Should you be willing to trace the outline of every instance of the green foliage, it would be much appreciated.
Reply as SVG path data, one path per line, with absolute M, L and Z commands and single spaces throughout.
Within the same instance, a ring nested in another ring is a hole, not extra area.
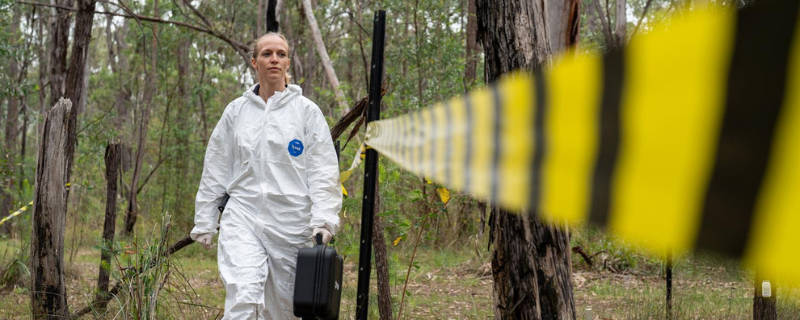
M 13 59 L 15 54 L 15 49 L 13 35 L 9 29 L 11 26 L 11 21 L 13 14 L 12 10 L 13 1 L 7 0 L 0 0 L 0 83 L 12 83 L 11 78 L 7 69 L 11 59 Z M 0 101 L 11 95 L 10 86 L 0 86 Z
M 0 288 L 12 286 L 26 287 L 30 274 L 28 267 L 29 251 L 29 244 L 11 240 L 13 241 L 5 241 L 4 245 L 0 245 L 0 249 L 3 253 L 0 256 Z
M 128 245 L 118 242 L 114 244 L 114 248 L 110 249 L 117 269 L 122 270 L 120 274 L 114 274 L 117 281 L 123 285 L 121 291 L 128 300 L 123 306 L 124 315 L 129 319 L 162 319 L 164 314 L 161 308 L 162 302 L 161 292 L 165 289 L 168 279 L 175 268 L 166 252 L 169 246 L 167 242 L 171 228 L 170 219 L 168 215 L 163 218 L 158 235 L 154 233 L 141 242 L 136 237 Z

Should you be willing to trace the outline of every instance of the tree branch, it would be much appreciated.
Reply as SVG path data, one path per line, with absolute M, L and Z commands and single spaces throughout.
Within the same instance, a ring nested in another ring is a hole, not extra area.
M 211 35 L 229 44 L 243 59 L 248 68 L 252 68 L 246 53 L 249 51 L 249 47 L 245 44 L 236 40 L 232 39 L 228 36 L 213 29 L 173 20 L 165 20 L 157 18 L 140 15 L 130 12 L 128 14 L 124 14 L 102 11 L 95 11 L 94 13 L 139 20 L 157 23 L 169 24 L 190 29 Z M 59 9 L 72 12 L 76 12 L 78 10 L 71 7 L 35 2 L 31 2 L 20 0 L 15 0 L 16 3 L 44 7 L 56 8 Z M 207 24 L 208 24 L 207 20 L 198 12 L 194 12 Z
M 613 46 L 614 42 L 613 36 L 611 32 L 610 25 L 610 20 L 606 20 L 606 16 L 603 12 L 602 8 L 600 4 L 600 0 L 594 0 L 592 1 L 595 6 L 595 10 L 599 17 L 602 26 L 602 30 L 605 36 L 606 41 L 606 45 Z
M 167 160 L 171 158 L 171 155 L 161 159 L 145 178 L 142 183 L 138 187 L 136 193 L 139 194 L 147 183 L 151 177 L 157 170 L 160 166 L 162 164 Z
M 220 39 L 226 42 L 231 43 L 236 42 L 228 37 L 228 36 L 216 30 L 208 19 L 193 6 L 191 4 L 188 0 L 183 0 L 184 4 L 189 8 L 190 8 L 194 15 L 201 19 L 208 29 L 211 34 Z M 247 54 L 250 49 L 247 45 L 242 43 L 238 43 L 237 46 L 233 46 L 235 50 L 243 59 L 250 70 L 254 70 L 249 58 Z
M 631 35 L 631 38 L 636 35 L 637 32 L 642 22 L 646 16 L 649 8 L 652 2 L 652 0 L 647 0 L 646 4 L 643 10 L 642 16 L 641 17 L 637 23 L 633 32 Z

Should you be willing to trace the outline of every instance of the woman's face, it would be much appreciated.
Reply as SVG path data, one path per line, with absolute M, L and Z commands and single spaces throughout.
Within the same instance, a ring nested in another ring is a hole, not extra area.
M 256 58 L 251 60 L 252 65 L 257 72 L 261 80 L 269 84 L 285 84 L 285 76 L 288 71 L 290 64 L 288 44 L 279 36 L 275 35 L 270 35 L 261 38 L 256 45 Z

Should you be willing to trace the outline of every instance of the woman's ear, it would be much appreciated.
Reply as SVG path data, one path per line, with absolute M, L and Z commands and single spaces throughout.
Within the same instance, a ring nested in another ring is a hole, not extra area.
M 257 70 L 256 58 L 255 60 L 255 58 L 251 58 L 251 64 L 254 69 Z

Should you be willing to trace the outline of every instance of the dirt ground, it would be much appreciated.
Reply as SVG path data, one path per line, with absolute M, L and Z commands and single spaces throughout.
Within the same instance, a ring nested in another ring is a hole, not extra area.
M 492 296 L 492 280 L 489 262 L 472 258 L 448 267 L 439 267 L 424 264 L 420 269 L 412 269 L 403 308 L 403 319 L 494 319 Z M 597 320 L 620 319 L 666 319 L 666 287 L 662 272 L 656 268 L 641 268 L 615 272 L 590 268 L 577 262 L 573 274 L 573 283 L 576 318 Z M 732 272 L 729 267 L 689 260 L 676 265 L 673 286 L 673 319 L 752 319 L 752 286 L 745 271 Z M 224 302 L 224 289 L 216 271 L 216 263 L 212 254 L 206 254 L 204 258 L 188 260 L 178 256 L 178 263 L 171 272 L 160 301 L 164 318 L 185 319 L 220 319 Z M 84 307 L 92 298 L 98 269 L 95 250 L 86 249 L 80 251 L 66 270 L 68 302 L 72 311 Z M 29 292 L 21 286 L 6 286 L 0 293 L 0 319 L 28 319 L 30 307 Z M 341 319 L 353 319 L 357 284 L 356 267 L 349 263 L 345 267 Z M 782 290 L 785 298 L 779 299 L 779 319 L 800 319 L 800 305 L 791 290 Z M 405 277 L 406 266 L 396 268 L 391 290 L 396 318 Z M 122 299 L 111 301 L 109 312 L 104 315 L 87 315 L 83 319 L 127 319 L 117 312 L 128 302 Z M 378 319 L 377 302 L 373 297 L 370 303 L 370 318 Z M 377 294 L 374 275 L 370 294 Z

